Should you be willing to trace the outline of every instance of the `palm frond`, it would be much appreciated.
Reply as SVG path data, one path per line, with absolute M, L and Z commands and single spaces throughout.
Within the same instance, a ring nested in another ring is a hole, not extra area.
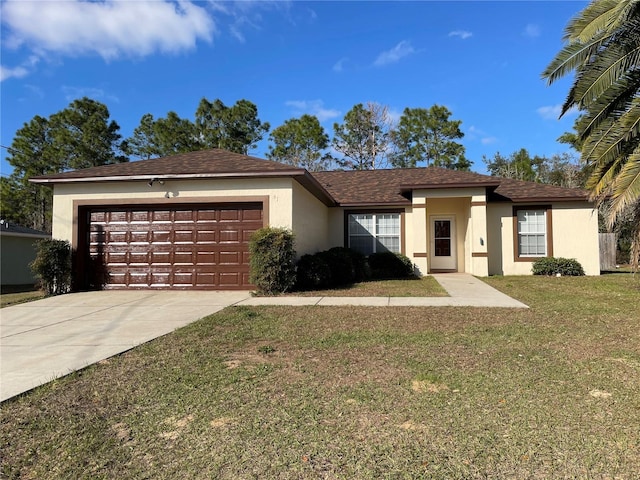
M 616 176 L 611 188 L 611 209 L 610 214 L 612 223 L 614 223 L 618 216 L 630 206 L 636 202 L 640 201 L 640 146 L 630 155 L 629 155 L 625 164 Z
M 620 22 L 621 13 L 625 10 L 626 4 L 631 2 L 628 0 L 624 1 L 616 0 L 595 0 L 579 14 L 570 21 L 565 31 L 564 39 L 570 41 L 577 41 L 584 42 L 592 38 L 599 33 L 609 31 L 618 27 L 615 26 Z
M 616 83 L 624 79 L 630 70 L 635 69 L 640 63 L 640 41 L 627 51 L 628 46 L 623 45 L 613 45 L 608 48 L 606 53 L 599 55 L 597 60 L 576 80 L 574 93 L 575 101 L 579 108 L 587 108 Z
M 629 149 L 628 143 L 634 144 L 640 135 L 640 99 L 636 98 L 627 112 L 618 118 L 614 117 L 609 117 L 604 124 L 603 128 L 591 134 L 587 139 L 583 147 L 582 158 L 585 163 L 590 164 L 607 164 L 613 161 L 615 157 L 620 155 Z
M 586 139 L 594 131 L 602 127 L 603 122 L 610 117 L 618 117 L 628 110 L 640 86 L 640 71 L 633 71 L 626 77 L 612 86 L 607 91 L 603 92 L 597 100 L 590 105 L 588 109 L 584 109 L 585 113 L 578 123 L 577 127 L 578 133 L 582 141 L 586 141 Z
M 587 62 L 593 55 L 608 39 L 610 35 L 600 38 L 596 38 L 586 42 L 573 42 L 566 45 L 556 56 L 543 72 L 542 77 L 547 79 L 547 83 L 550 85 L 560 78 L 575 70 Z

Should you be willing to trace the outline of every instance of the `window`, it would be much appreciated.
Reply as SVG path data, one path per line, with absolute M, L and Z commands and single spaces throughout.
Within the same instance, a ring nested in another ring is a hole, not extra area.
M 401 228 L 401 215 L 398 211 L 388 213 L 355 213 L 347 215 L 348 222 L 348 236 L 347 234 L 348 247 L 353 249 L 365 255 L 382 252 L 389 251 L 400 254 L 401 250 L 400 232 Z
M 516 249 L 517 255 L 516 259 L 523 259 L 541 257 L 552 256 L 550 222 L 551 210 L 546 207 L 525 207 L 514 209 L 514 213 Z

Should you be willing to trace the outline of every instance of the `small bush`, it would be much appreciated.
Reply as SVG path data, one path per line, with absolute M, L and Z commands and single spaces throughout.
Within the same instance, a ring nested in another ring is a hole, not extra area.
M 297 289 L 304 290 L 322 289 L 329 286 L 331 281 L 331 271 L 327 263 L 321 255 L 316 254 L 312 255 L 308 254 L 302 256 L 299 260 L 297 266 Z
M 35 275 L 39 280 L 46 294 L 51 295 L 58 295 L 70 292 L 72 272 L 72 251 L 69 242 L 60 240 L 48 239 L 36 241 L 36 257 L 30 266 Z
M 559 274 L 563 276 L 583 276 L 584 272 L 583 268 L 579 262 L 575 259 L 570 259 L 559 257 L 546 257 L 535 261 L 532 266 L 532 271 L 534 275 L 544 275 L 551 276 Z
M 356 273 L 350 249 L 342 247 L 335 247 L 326 251 L 320 252 L 317 254 L 325 261 L 329 268 L 331 273 L 331 277 L 330 286 L 340 286 L 350 284 L 354 282 L 356 277 Z
M 410 259 L 404 255 L 390 252 L 382 252 L 369 255 L 368 259 L 368 263 L 371 270 L 371 274 L 374 279 L 407 278 L 413 275 L 413 265 Z
M 292 231 L 282 228 L 265 227 L 254 232 L 249 242 L 250 260 L 250 280 L 257 288 L 259 292 L 270 295 L 285 292 L 291 289 L 296 281 L 294 239 Z

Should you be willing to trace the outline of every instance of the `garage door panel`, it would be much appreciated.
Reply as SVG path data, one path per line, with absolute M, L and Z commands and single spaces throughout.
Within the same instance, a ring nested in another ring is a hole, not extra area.
M 101 264 L 108 275 L 107 288 L 192 288 L 227 289 L 250 288 L 248 240 L 253 232 L 262 227 L 262 210 L 259 204 L 230 204 L 226 206 L 208 205 L 181 205 L 174 208 L 147 206 L 112 208 L 95 208 L 87 210 L 86 250 L 92 265 Z

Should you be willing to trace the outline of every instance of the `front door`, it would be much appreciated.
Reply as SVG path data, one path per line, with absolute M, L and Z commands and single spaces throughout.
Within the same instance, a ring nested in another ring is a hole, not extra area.
M 437 216 L 431 218 L 431 237 L 430 260 L 430 270 L 440 270 L 457 271 L 455 227 L 455 218 L 452 216 Z

